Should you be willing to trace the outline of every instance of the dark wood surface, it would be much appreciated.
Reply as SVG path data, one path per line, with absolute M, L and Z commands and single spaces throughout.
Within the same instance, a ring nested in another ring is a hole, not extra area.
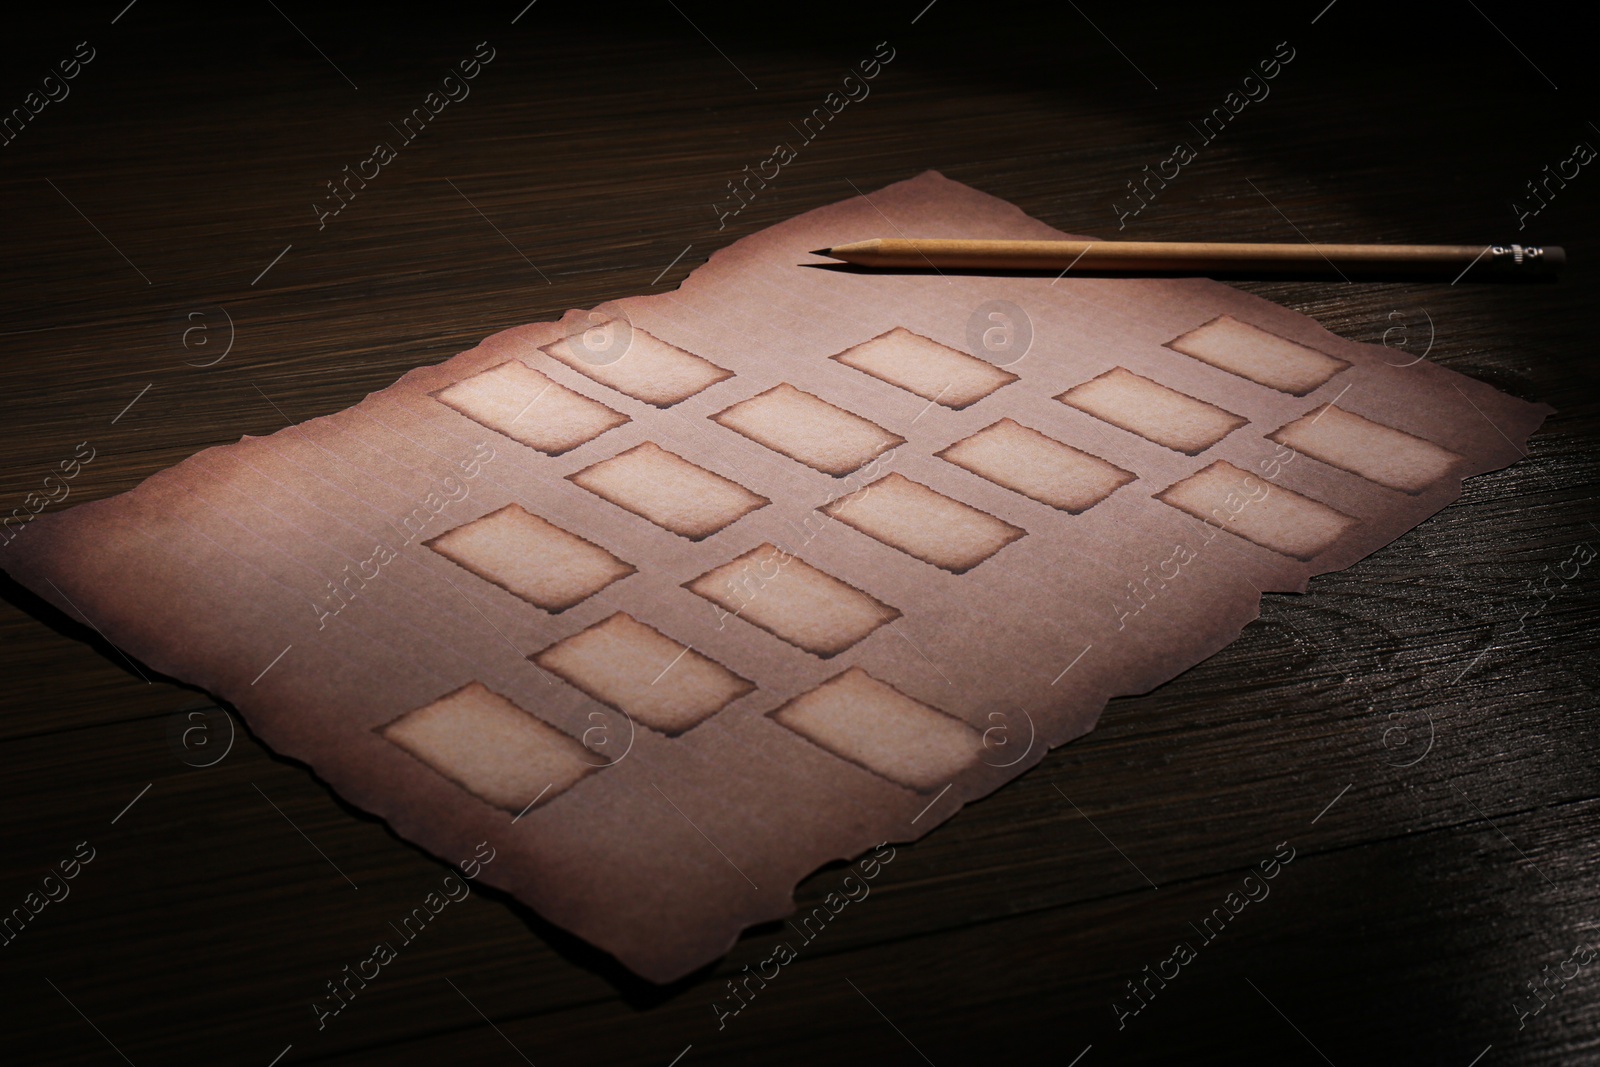
M 336 14 L 299 3 L 191 11 L 116 3 L 7 21 L 0 107 L 12 108 L 84 39 L 96 56 L 0 153 L 5 286 L 0 293 L 0 512 L 19 505 L 84 440 L 97 450 L 60 507 L 121 492 L 196 451 L 344 408 L 413 367 L 440 361 L 500 329 L 634 293 L 668 291 L 718 246 L 793 214 L 935 167 L 1070 232 L 1117 235 L 1113 201 L 1285 39 L 1296 58 L 1120 235 L 1144 239 L 1565 243 L 1574 263 L 1559 283 L 1241 281 L 1351 339 L 1391 345 L 1396 363 L 1423 357 L 1559 409 L 1516 467 L 1468 482 L 1458 503 L 1353 568 L 1316 579 L 1305 596 L 1270 596 L 1240 640 L 1167 686 L 1111 704 L 1097 729 L 912 847 L 720 1031 L 713 1008 L 728 979 L 793 935 L 780 926 L 753 931 L 706 973 L 657 989 L 493 891 L 451 908 L 320 1033 L 309 1003 L 446 869 L 253 740 L 243 725 L 220 761 L 229 723 L 203 693 L 156 678 L 9 582 L 4 587 L 0 745 L 0 911 L 10 911 L 84 840 L 96 858 L 0 952 L 0 1062 L 80 1064 L 347 1064 L 924 1063 L 1308 1063 L 1558 1064 L 1600 1059 L 1600 958 L 1573 953 L 1600 940 L 1600 717 L 1594 708 L 1600 561 L 1563 582 L 1581 545 L 1596 546 L 1594 309 L 1600 176 L 1585 168 L 1518 230 L 1523 184 L 1599 138 L 1590 63 L 1566 15 L 1485 2 L 1414 16 L 1355 0 L 1262 8 L 1085 4 L 1050 15 L 955 0 L 853 9 L 653 4 L 595 11 L 558 3 L 455 6 Z M 319 231 L 311 203 L 483 39 L 496 58 L 344 211 Z M 883 39 L 897 57 L 755 202 L 719 231 L 713 204 Z M 1212 942 L 1192 930 L 1285 841 L 1295 858 Z M 1115 1005 L 1183 939 L 1197 955 L 1120 1029 Z M 801 885 L 802 908 L 840 885 L 838 866 Z

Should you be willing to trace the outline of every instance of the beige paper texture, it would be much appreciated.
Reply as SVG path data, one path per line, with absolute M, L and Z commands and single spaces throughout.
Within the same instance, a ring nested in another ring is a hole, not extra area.
M 745 927 L 791 913 L 793 885 L 824 863 L 919 837 L 1093 726 L 1109 696 L 1145 692 L 1226 645 L 1258 611 L 1258 591 L 1292 591 L 1375 550 L 1458 497 L 1461 478 L 1508 465 L 1549 411 L 1428 363 L 1391 366 L 1385 349 L 1341 340 L 1305 317 L 1211 280 L 992 277 L 819 269 L 808 250 L 894 231 L 912 237 L 1064 238 L 1004 202 L 930 173 L 778 224 L 717 253 L 678 289 L 503 332 L 338 414 L 201 453 L 124 494 L 6 529 L 0 563 L 24 584 L 151 666 L 229 700 L 274 751 L 304 761 L 342 795 L 441 857 L 463 856 L 488 839 L 501 857 L 482 876 L 652 980 L 671 981 L 720 956 Z M 972 320 L 1016 349 L 1022 313 L 1032 338 L 1025 356 L 980 361 L 968 347 Z M 1083 408 L 1058 398 L 1117 369 L 1174 392 L 1102 388 Z M 1181 420 L 1165 432 L 1145 412 L 1116 409 L 1155 395 Z M 1354 416 L 1280 432 L 1326 408 Z

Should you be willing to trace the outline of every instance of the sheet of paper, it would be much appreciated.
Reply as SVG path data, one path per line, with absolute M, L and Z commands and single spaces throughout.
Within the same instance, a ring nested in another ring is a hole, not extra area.
M 1064 238 L 995 198 L 930 173 L 775 225 L 716 254 L 678 289 L 502 332 L 335 415 L 203 452 L 122 495 L 2 529 L 0 563 L 21 582 L 157 670 L 202 686 L 239 709 L 258 736 L 433 853 L 455 860 L 489 840 L 499 857 L 481 876 L 656 982 L 675 979 L 717 958 L 746 927 L 790 914 L 794 884 L 824 863 L 921 836 L 1093 726 L 1110 696 L 1148 691 L 1227 644 L 1257 612 L 1260 591 L 1289 591 L 1371 553 L 1457 497 L 1461 478 L 1508 465 L 1549 411 L 1425 362 L 1396 367 L 1386 349 L 1349 342 L 1278 306 L 1209 280 L 984 277 L 933 271 L 893 275 L 827 269 L 809 250 L 872 236 Z

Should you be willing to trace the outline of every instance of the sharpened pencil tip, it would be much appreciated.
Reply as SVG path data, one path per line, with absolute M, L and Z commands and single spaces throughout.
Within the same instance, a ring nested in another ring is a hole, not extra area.
M 812 250 L 810 254 L 819 256 L 832 257 L 832 247 L 816 250 Z

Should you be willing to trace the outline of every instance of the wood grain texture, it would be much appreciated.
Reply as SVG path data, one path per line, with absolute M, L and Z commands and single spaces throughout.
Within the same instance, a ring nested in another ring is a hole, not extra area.
M 1583 542 L 1597 547 L 1593 302 L 1599 177 L 1581 170 L 1517 229 L 1526 184 L 1600 136 L 1586 121 L 1595 86 L 1570 24 L 1498 4 L 1412 18 L 1353 0 L 1322 9 L 1082 6 L 1046 26 L 1025 8 L 919 1 L 857 12 L 661 4 L 595 11 L 518 3 L 350 15 L 272 5 L 192 13 L 150 3 L 38 15 L 7 27 L 0 107 L 12 108 L 85 38 L 97 55 L 0 153 L 6 286 L 0 292 L 0 514 L 10 512 L 85 440 L 95 448 L 64 506 L 121 492 L 198 450 L 332 412 L 497 330 L 635 293 L 669 291 L 712 251 L 769 223 L 933 167 L 1067 231 L 1131 239 L 1564 244 L 1573 261 L 1558 283 L 1239 281 L 1353 340 L 1389 344 L 1396 364 L 1423 357 L 1558 409 L 1517 467 L 1469 481 L 1460 502 L 1360 564 L 1268 601 L 1242 638 L 1167 686 L 1111 704 L 1098 728 L 896 858 L 720 1030 L 726 982 L 797 936 L 780 925 L 752 932 L 715 968 L 658 990 L 494 892 L 451 907 L 321 1031 L 308 1004 L 438 883 L 446 869 L 239 731 L 224 759 L 172 739 L 199 722 L 219 747 L 227 729 L 202 693 L 136 672 L 116 651 L 9 583 L 0 610 L 5 713 L 0 714 L 0 914 L 16 906 L 83 840 L 97 857 L 1 951 L 0 1055 L 6 1062 L 267 1064 L 281 1063 L 642 1063 L 855 1062 L 1000 1063 L 1029 1053 L 1093 1063 L 1323 1062 L 1574 1063 L 1600 1056 L 1600 964 L 1585 967 L 1519 1028 L 1528 986 L 1600 936 L 1595 626 L 1600 612 L 1600 563 L 1541 587 Z M 496 59 L 321 231 L 311 204 L 484 39 Z M 1113 203 L 1285 39 L 1296 58 L 1122 230 Z M 714 204 L 884 39 L 896 58 L 722 230 Z M 1296 858 L 1122 1028 L 1114 1005 L 1283 841 Z M 833 866 L 800 887 L 807 912 L 849 873 Z

